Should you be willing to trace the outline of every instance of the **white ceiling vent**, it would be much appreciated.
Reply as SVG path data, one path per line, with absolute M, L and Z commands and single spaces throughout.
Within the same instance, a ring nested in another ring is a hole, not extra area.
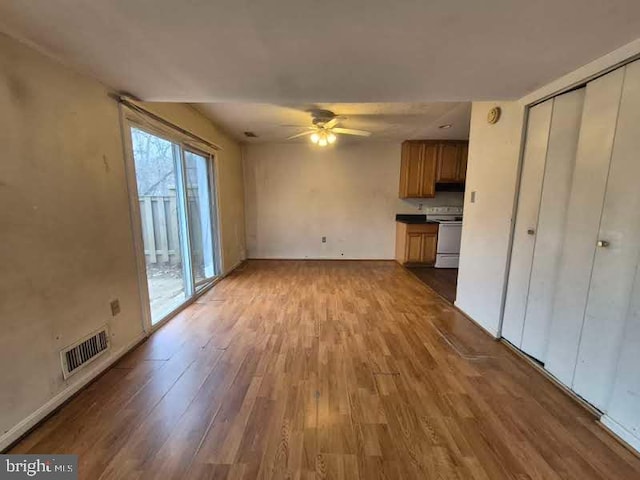
M 108 331 L 106 326 L 84 338 L 72 345 L 67 347 L 60 352 L 63 375 L 65 379 L 96 359 L 110 348 Z

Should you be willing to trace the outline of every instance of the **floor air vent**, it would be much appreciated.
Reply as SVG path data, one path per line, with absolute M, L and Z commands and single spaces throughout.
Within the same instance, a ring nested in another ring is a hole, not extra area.
M 94 333 L 77 343 L 61 351 L 61 357 L 63 374 L 65 379 L 95 359 L 108 350 L 109 346 L 108 336 L 106 327 L 105 327 Z

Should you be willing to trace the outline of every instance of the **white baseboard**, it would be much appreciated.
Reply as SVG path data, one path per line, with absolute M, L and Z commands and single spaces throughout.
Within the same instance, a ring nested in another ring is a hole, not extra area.
M 640 439 L 631 432 L 611 418 L 605 414 L 601 417 L 600 422 L 604 427 L 625 443 L 634 450 L 640 454 Z
M 98 363 L 91 368 L 87 368 L 73 383 L 57 394 L 36 410 L 7 431 L 0 438 L 0 453 L 35 426 L 86 385 L 127 353 L 147 336 L 143 331 L 141 334 L 125 346 L 105 357 L 103 361 Z

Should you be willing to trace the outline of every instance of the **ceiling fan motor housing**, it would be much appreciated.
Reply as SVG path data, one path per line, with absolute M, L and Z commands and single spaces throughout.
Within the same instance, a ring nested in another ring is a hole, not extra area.
M 322 146 L 334 143 L 336 139 L 336 134 L 363 136 L 370 136 L 371 132 L 340 127 L 337 124 L 346 117 L 336 116 L 332 111 L 321 109 L 312 109 L 307 111 L 312 115 L 312 127 L 308 127 L 305 131 L 298 133 L 287 138 L 289 140 L 309 135 L 312 142 Z
M 311 113 L 313 118 L 312 123 L 317 126 L 324 124 L 336 117 L 334 113 L 328 110 L 318 109 L 320 110 L 312 110 Z

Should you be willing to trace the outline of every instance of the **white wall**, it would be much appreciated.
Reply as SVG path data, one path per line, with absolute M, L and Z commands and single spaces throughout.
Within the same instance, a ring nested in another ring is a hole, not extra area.
M 462 193 L 440 193 L 433 199 L 406 201 L 398 199 L 400 163 L 400 143 L 351 142 L 340 139 L 335 145 L 323 149 L 308 143 L 270 144 L 251 145 L 246 147 L 244 163 L 247 245 L 249 258 L 298 258 L 393 259 L 395 249 L 395 213 L 420 213 L 418 206 L 462 205 Z M 327 243 L 320 242 L 323 236 L 327 237 Z
M 118 107 L 100 83 L 75 73 L 5 36 L 0 34 L 0 143 L 3 147 L 0 168 L 0 366 L 0 450 L 23 433 L 118 356 L 144 337 L 131 228 Z M 242 177 L 239 146 L 216 134 L 207 120 L 186 106 L 164 106 L 164 112 L 189 127 L 198 124 L 199 134 L 226 147 L 221 155 L 223 245 L 226 267 L 236 262 L 244 250 Z M 111 327 L 112 352 L 66 381 L 62 378 L 59 351 L 106 323 Z M 114 297 L 120 300 L 121 314 L 112 318 L 109 303 Z
M 487 112 L 497 104 L 493 102 L 474 102 L 472 108 L 466 190 L 465 194 L 462 239 L 456 305 L 494 336 L 498 335 L 508 257 L 510 237 L 519 161 L 523 122 L 524 108 L 519 102 L 499 102 L 502 112 L 499 123 L 492 125 L 487 123 Z M 475 192 L 475 203 L 471 202 L 472 192 Z
M 4 434 L 79 379 L 77 375 L 67 382 L 62 379 L 59 350 L 106 323 L 110 324 L 113 353 L 125 349 L 143 336 L 124 169 L 118 109 L 104 87 L 61 67 L 4 36 L 0 36 L 0 139 L 3 151 L 0 166 L 0 269 L 0 365 L 0 434 Z M 115 298 L 120 300 L 121 314 L 111 318 L 109 302 Z

